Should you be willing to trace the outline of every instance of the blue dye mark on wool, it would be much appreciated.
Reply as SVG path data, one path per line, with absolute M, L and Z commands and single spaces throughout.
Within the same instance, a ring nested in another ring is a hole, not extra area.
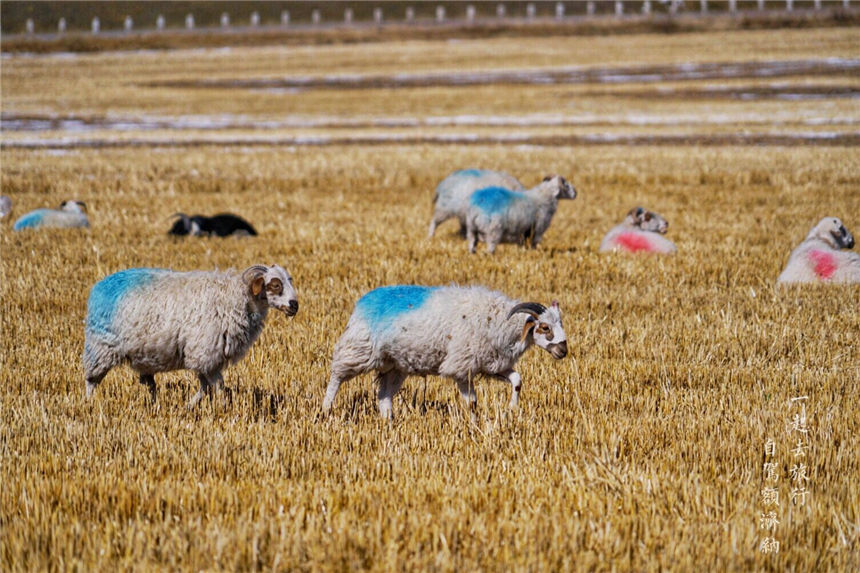
M 488 171 L 479 169 L 467 169 L 461 170 L 456 172 L 456 175 L 460 176 L 469 177 L 480 177 L 484 175 Z
M 113 274 L 95 284 L 91 290 L 88 301 L 87 330 L 103 334 L 110 332 L 113 320 L 119 305 L 125 296 L 137 289 L 148 284 L 158 277 L 170 271 L 162 269 L 138 268 L 121 271 Z
M 390 325 L 396 317 L 420 308 L 438 287 L 432 287 L 408 285 L 398 285 L 377 288 L 364 295 L 356 304 L 356 310 L 374 330 L 382 329 Z
M 519 192 L 513 191 L 500 187 L 488 187 L 477 191 L 472 194 L 470 198 L 470 204 L 478 208 L 485 213 L 491 215 L 501 213 L 508 209 L 513 203 L 526 198 L 524 194 Z
M 14 222 L 13 230 L 18 231 L 30 228 L 37 228 L 41 226 L 43 217 L 50 210 L 46 209 L 37 209 L 22 216 Z

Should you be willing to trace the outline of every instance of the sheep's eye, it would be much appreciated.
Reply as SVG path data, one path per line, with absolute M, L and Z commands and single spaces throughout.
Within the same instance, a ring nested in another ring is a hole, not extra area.
M 646 213 L 644 218 L 646 222 L 650 221 L 652 217 L 650 213 Z
M 267 286 L 267 292 L 278 295 L 282 293 L 283 289 L 282 282 L 278 279 L 272 279 Z
M 537 328 L 537 332 L 540 334 L 546 334 L 551 331 L 548 325 L 544 323 L 540 323 Z

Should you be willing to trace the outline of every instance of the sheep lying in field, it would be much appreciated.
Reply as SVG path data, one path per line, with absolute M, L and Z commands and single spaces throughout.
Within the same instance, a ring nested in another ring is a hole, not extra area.
M 4 218 L 11 213 L 12 207 L 12 202 L 10 197 L 4 195 L 0 197 L 0 218 Z
M 854 237 L 837 217 L 825 217 L 811 229 L 804 241 L 792 251 L 786 267 L 777 279 L 777 283 L 815 283 L 819 282 L 836 283 L 860 283 L 860 254 L 840 250 L 854 248 Z
M 298 302 L 290 275 L 282 267 L 255 265 L 241 273 L 212 271 L 178 272 L 162 269 L 140 268 L 117 272 L 96 283 L 90 292 L 85 332 L 85 347 L 83 359 L 88 398 L 111 369 L 124 361 L 139 373 L 139 381 L 148 387 L 154 401 L 156 397 L 154 374 L 180 369 L 196 371 L 201 388 L 191 401 L 192 407 L 212 388 L 223 389 L 222 368 L 242 358 L 261 333 L 269 308 L 275 308 L 292 317 L 298 311 Z
M 232 235 L 239 236 L 256 236 L 257 232 L 252 225 L 240 217 L 229 213 L 224 213 L 209 217 L 198 214 L 190 217 L 183 213 L 177 213 L 172 216 L 179 218 L 167 234 L 181 236 L 189 235 L 196 236 L 214 236 L 223 237 Z
M 437 226 L 450 218 L 456 217 L 460 223 L 460 232 L 464 237 L 466 228 L 465 219 L 469 198 L 471 194 L 480 189 L 490 187 L 499 187 L 515 191 L 524 191 L 525 187 L 515 178 L 505 172 L 481 169 L 466 169 L 455 172 L 448 176 L 437 186 L 434 197 L 434 211 L 429 230 L 428 238 L 433 237 Z
M 14 223 L 13 228 L 16 231 L 27 229 L 48 228 L 67 228 L 90 227 L 86 211 L 86 205 L 82 202 L 74 200 L 62 202 L 59 210 L 51 209 L 38 209 L 25 214 Z
M 470 196 L 466 214 L 467 237 L 469 252 L 474 253 L 479 239 L 487 243 L 488 252 L 492 254 L 500 242 L 509 242 L 522 244 L 530 237 L 532 248 L 536 248 L 550 224 L 560 199 L 576 198 L 576 191 L 563 177 L 553 176 L 547 178 L 534 189 L 523 192 L 513 191 L 498 187 L 491 187 L 478 190 Z
M 435 287 L 399 285 L 377 288 L 364 295 L 357 303 L 344 333 L 335 346 L 331 376 L 323 404 L 324 411 L 329 411 L 341 384 L 360 374 L 375 370 L 379 384 L 378 399 L 380 414 L 386 418 L 392 417 L 392 401 L 408 375 L 438 375 L 455 379 L 462 396 L 472 408 L 477 404 L 473 381 L 478 374 L 510 382 L 512 388 L 511 407 L 518 405 L 522 377 L 513 369 L 521 355 L 533 344 L 550 352 L 554 358 L 561 359 L 567 355 L 567 339 L 562 324 L 561 312 L 556 302 L 549 308 L 533 302 L 522 303 L 482 287 Z
M 623 222 L 609 231 L 602 240 L 599 250 L 601 252 L 618 251 L 669 254 L 675 253 L 677 249 L 674 243 L 662 236 L 668 230 L 668 222 L 658 214 L 641 207 L 637 207 L 629 211 Z

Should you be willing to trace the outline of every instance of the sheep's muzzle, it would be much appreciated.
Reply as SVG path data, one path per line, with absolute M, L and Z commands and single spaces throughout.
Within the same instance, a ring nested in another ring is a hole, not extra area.
M 297 300 L 290 300 L 287 306 L 278 306 L 277 308 L 283 312 L 288 316 L 293 316 L 297 314 L 299 305 Z
M 556 344 L 552 344 L 548 346 L 548 350 L 555 359 L 561 359 L 565 357 L 568 352 L 567 344 L 566 340 Z

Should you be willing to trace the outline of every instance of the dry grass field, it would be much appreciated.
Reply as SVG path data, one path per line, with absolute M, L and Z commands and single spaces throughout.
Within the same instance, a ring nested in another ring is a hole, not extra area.
M 835 215 L 860 236 L 860 156 L 855 145 L 828 141 L 833 133 L 857 137 L 860 109 L 857 75 L 843 74 L 601 85 L 500 85 L 269 91 L 156 86 L 157 81 L 599 66 L 860 58 L 856 28 L 597 38 L 521 39 L 140 53 L 6 57 L 1 64 L 4 125 L 17 116 L 127 122 L 126 129 L 3 130 L 2 192 L 15 200 L 14 216 L 73 197 L 88 203 L 92 229 L 15 233 L 5 219 L 0 227 L 0 570 L 394 570 L 847 571 L 860 569 L 860 287 L 777 288 L 774 283 L 791 250 L 821 216 Z M 534 348 L 518 364 L 524 383 L 519 409 L 508 410 L 509 385 L 479 381 L 477 421 L 469 420 L 451 380 L 410 378 L 394 405 L 394 423 L 378 419 L 372 375 L 345 383 L 329 416 L 320 413 L 332 350 L 359 295 L 379 285 L 448 283 L 487 285 L 518 298 L 560 303 L 572 352 L 561 362 Z M 189 371 L 161 375 L 156 407 L 127 366 L 111 371 L 91 401 L 85 401 L 81 359 L 88 288 L 111 271 L 140 266 L 178 269 L 243 268 L 254 263 L 280 263 L 292 272 L 301 304 L 295 319 L 272 314 L 261 337 L 243 361 L 224 372 L 234 402 L 205 401 L 193 412 L 185 408 L 198 383 Z M 562 173 L 578 187 L 579 198 L 563 203 L 537 251 L 502 244 L 495 256 L 468 254 L 451 221 L 426 240 L 434 186 L 454 169 L 475 166 L 505 169 L 531 186 L 547 173 Z M 680 252 L 665 258 L 598 254 L 602 234 L 638 203 L 664 214 Z M 255 239 L 168 239 L 170 213 L 239 212 L 261 231 Z M 737 98 L 641 96 L 644 89 L 773 88 L 788 89 L 846 85 L 850 96 Z M 765 441 L 776 441 L 779 553 L 761 552 Z M 686 144 L 534 144 L 528 137 L 542 133 L 689 135 Z M 284 121 L 277 127 L 139 130 L 131 124 L 144 117 Z M 707 138 L 718 132 L 787 134 L 791 145 L 715 145 Z M 801 395 L 808 415 L 805 458 L 791 455 L 799 434 L 789 431 Z M 806 464 L 809 493 L 803 505 L 791 503 L 794 464 Z M 385 127 L 391 119 L 447 117 L 450 125 Z M 468 143 L 475 133 L 523 135 L 520 143 Z M 405 141 L 365 145 L 348 139 L 400 133 Z M 338 144 L 303 145 L 301 138 L 322 138 L 349 135 Z M 418 141 L 433 130 L 462 139 Z M 534 128 L 529 117 L 563 119 Z M 298 120 L 320 120 L 322 127 L 294 126 Z

